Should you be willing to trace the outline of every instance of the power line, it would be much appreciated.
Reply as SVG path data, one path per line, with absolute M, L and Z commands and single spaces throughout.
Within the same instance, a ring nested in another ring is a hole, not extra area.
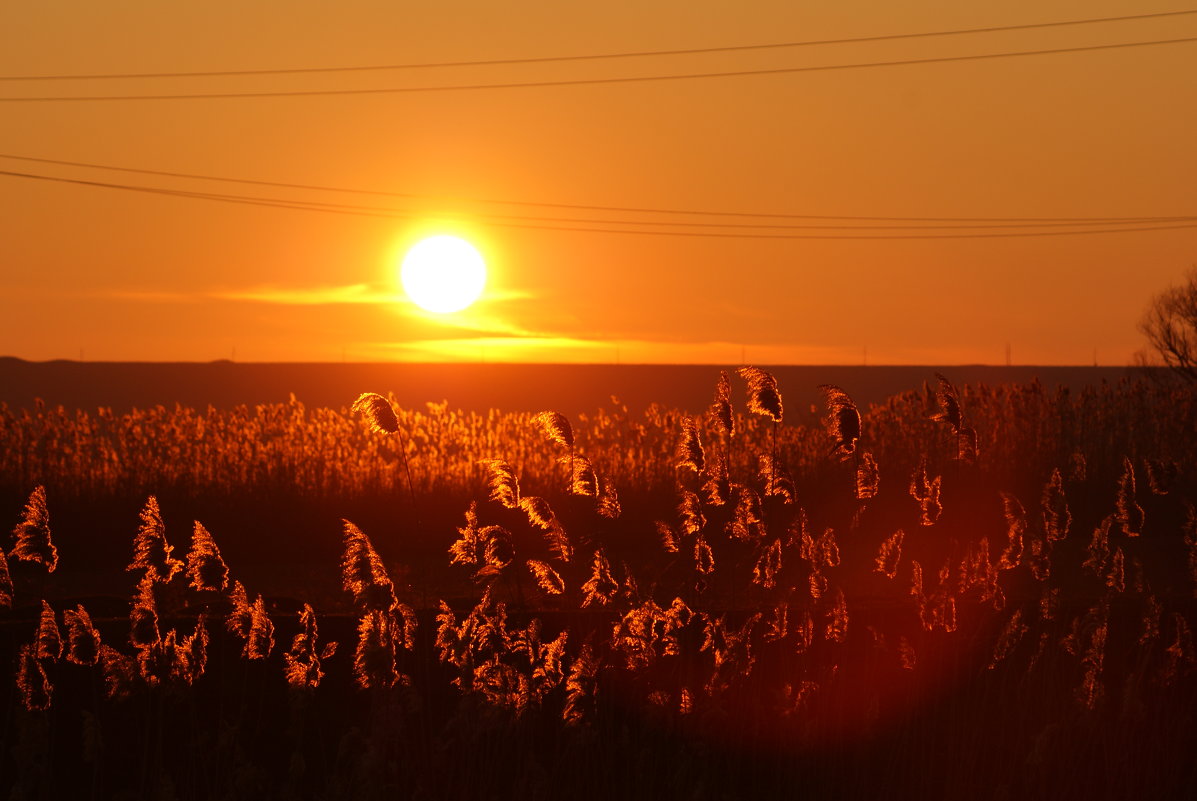
M 774 234 L 697 231 L 669 231 L 617 228 L 546 225 L 535 222 L 499 222 L 485 223 L 495 227 L 551 231 L 662 236 L 739 239 L 832 240 L 970 239 L 991 238 L 1014 238 L 1100 234 L 1197 228 L 1197 221 L 1178 224 L 1114 227 L 1075 231 L 1033 231 L 1027 232 L 924 234 L 881 234 L 865 236 L 856 234 Z M 341 206 L 279 199 L 205 193 L 74 179 L 0 170 L 0 175 L 63 183 L 162 195 L 268 207 L 357 216 L 411 219 L 415 214 L 401 211 L 364 210 Z M 660 225 L 659 223 L 643 222 L 635 225 Z
M 0 154 L 0 158 L 21 161 L 115 171 L 119 172 L 260 186 L 446 202 L 462 202 L 586 211 L 702 216 L 706 217 L 752 219 L 845 220 L 866 222 L 1020 223 L 1034 224 L 1055 223 L 1083 225 L 1101 223 L 1120 224 L 1170 222 L 1197 219 L 1187 215 L 1096 217 L 950 217 L 823 215 L 702 210 L 572 204 L 509 200 L 452 197 L 260 180 L 116 166 L 92 163 L 4 154 Z M 22 173 L 10 173 L 21 176 L 53 178 Z M 106 187 L 122 185 L 98 184 Z M 288 201 L 302 204 L 308 201 Z
M 418 93 L 599 85 L 772 75 L 975 61 L 1032 56 L 1087 52 L 1196 42 L 1197 37 L 1178 38 L 1059 48 L 872 62 L 728 71 L 662 74 L 618 77 L 446 85 L 344 89 L 205 93 L 181 94 L 0 97 L 0 102 L 56 102 L 233 99 L 269 97 L 297 97 Z
M 404 63 L 400 64 L 327 67 L 202 71 L 14 76 L 0 76 L 0 81 L 40 81 L 218 77 L 329 73 L 529 64 L 722 53 L 873 42 L 1050 28 L 1057 27 L 1163 18 L 1196 14 L 1197 9 L 1035 23 L 829 39 L 699 48 L 633 51 L 565 56 L 532 57 L 497 59 Z

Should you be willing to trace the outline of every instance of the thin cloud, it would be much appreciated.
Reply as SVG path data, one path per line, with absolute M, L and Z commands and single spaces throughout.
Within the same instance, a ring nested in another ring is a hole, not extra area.
M 264 287 L 208 293 L 208 297 L 219 299 L 290 305 L 374 304 L 379 305 L 399 305 L 407 307 L 418 308 L 405 293 L 392 290 L 382 290 L 375 286 L 365 283 L 340 286 L 300 288 Z M 479 305 L 512 300 L 521 300 L 531 298 L 531 293 L 509 290 L 490 290 L 478 301 Z
M 387 304 L 408 302 L 406 296 L 392 292 L 382 292 L 367 284 L 354 284 L 344 286 L 301 288 L 266 287 L 215 292 L 207 294 L 209 298 L 286 305 L 376 304 Z
M 123 300 L 157 303 L 196 302 L 219 300 L 293 306 L 362 304 L 399 306 L 416 310 L 419 309 L 404 292 L 383 290 L 370 284 L 360 283 L 347 285 L 318 287 L 294 287 L 264 286 L 196 292 L 175 292 L 151 290 L 121 289 L 104 290 L 98 294 L 104 297 Z M 522 290 L 488 290 L 476 305 L 485 306 L 496 303 L 535 299 L 535 294 Z
M 106 290 L 96 294 L 102 297 L 120 300 L 151 303 L 193 303 L 205 300 L 204 295 L 195 293 L 171 292 L 147 290 Z

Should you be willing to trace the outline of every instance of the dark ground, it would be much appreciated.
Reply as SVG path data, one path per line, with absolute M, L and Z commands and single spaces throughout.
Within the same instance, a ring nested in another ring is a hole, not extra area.
M 400 406 L 419 409 L 427 402 L 448 401 L 450 408 L 481 412 L 494 408 L 509 412 L 555 410 L 572 417 L 608 405 L 610 396 L 618 397 L 636 415 L 652 402 L 694 413 L 707 409 L 720 369 L 734 370 L 734 366 L 706 365 L 350 364 L 180 363 L 32 362 L 0 357 L 0 401 L 14 408 L 29 408 L 39 397 L 49 405 L 85 409 L 106 406 L 118 414 L 132 407 L 181 404 L 200 408 L 287 402 L 290 392 L 307 406 L 347 407 L 360 392 L 393 393 Z M 935 371 L 944 372 L 956 385 L 1030 382 L 1037 377 L 1049 388 L 1063 384 L 1078 392 L 1083 386 L 1118 381 L 1129 372 L 1122 367 L 967 366 L 770 366 L 790 407 L 800 409 L 825 402 L 817 385 L 835 384 L 845 389 L 862 408 L 935 380 Z

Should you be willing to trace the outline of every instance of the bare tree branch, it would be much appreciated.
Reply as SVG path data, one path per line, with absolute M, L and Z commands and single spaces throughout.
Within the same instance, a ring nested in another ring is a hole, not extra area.
M 1138 326 L 1150 345 L 1161 357 L 1165 365 L 1173 369 L 1174 373 L 1188 381 L 1197 382 L 1197 266 L 1187 272 L 1183 285 L 1170 287 L 1154 297 Z

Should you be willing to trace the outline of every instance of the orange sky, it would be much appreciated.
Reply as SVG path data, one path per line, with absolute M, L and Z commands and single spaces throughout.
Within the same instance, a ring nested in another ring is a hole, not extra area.
M 0 176 L 0 355 L 98 360 L 405 360 L 902 364 L 1005 363 L 1007 342 L 1015 363 L 1121 365 L 1144 343 L 1134 327 L 1150 297 L 1197 263 L 1197 228 L 1102 235 L 996 239 L 846 240 L 708 238 L 534 230 L 491 226 L 480 214 L 643 220 L 646 215 L 478 204 L 463 197 L 606 206 L 881 217 L 1123 217 L 1197 215 L 1197 42 L 1104 51 L 838 71 L 581 86 L 393 94 L 191 100 L 0 103 L 0 153 L 145 169 L 424 195 L 406 199 L 247 186 L 0 159 L 0 170 L 173 189 L 390 207 L 410 211 L 409 219 L 383 219 L 241 205 Z M 0 76 L 342 66 L 680 49 L 958 29 L 1178 10 L 1185 6 L 1120 2 L 1012 2 L 994 5 L 935 2 L 579 3 L 389 2 L 45 2 L 0 8 Z M 764 69 L 1197 37 L 1197 16 L 797 49 L 585 62 L 314 75 L 87 81 L 0 81 L 0 97 L 361 88 Z M 488 293 L 469 312 L 438 319 L 405 303 L 395 280 L 398 257 L 419 235 L 433 230 L 462 234 L 480 246 L 492 268 Z

